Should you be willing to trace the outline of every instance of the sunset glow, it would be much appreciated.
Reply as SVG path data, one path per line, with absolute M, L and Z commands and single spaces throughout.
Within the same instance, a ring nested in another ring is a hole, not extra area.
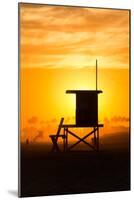
M 42 130 L 43 134 L 38 137 L 37 141 L 49 141 L 49 134 L 56 132 L 61 117 L 65 117 L 65 123 L 75 123 L 75 94 L 66 94 L 66 90 L 72 89 L 95 90 L 95 60 L 98 59 L 98 88 L 104 92 L 99 95 L 99 121 L 103 122 L 107 120 L 111 123 L 111 127 L 118 125 L 128 127 L 129 117 L 129 12 L 126 10 L 118 10 L 87 8 L 54 6 L 26 4 L 20 4 L 20 81 L 21 109 L 20 113 L 21 117 L 21 141 L 25 141 L 27 137 L 31 140 L 36 137 L 37 131 Z M 103 135 L 106 131 L 107 123 L 102 132 Z

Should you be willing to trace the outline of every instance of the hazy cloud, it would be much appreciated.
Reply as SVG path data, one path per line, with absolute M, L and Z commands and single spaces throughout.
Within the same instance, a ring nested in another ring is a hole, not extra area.
M 32 117 L 29 119 L 28 120 L 29 125 L 30 124 L 34 124 L 38 122 L 38 117 L 34 116 Z
M 33 138 L 33 142 L 35 142 L 39 139 L 43 139 L 44 134 L 43 130 L 38 130 L 38 134 Z
M 77 67 L 78 63 L 72 64 L 73 55 L 77 55 L 78 58 L 82 56 L 86 56 L 86 61 L 83 62 L 88 62 L 88 67 L 93 59 L 94 61 L 96 57 L 103 60 L 105 67 L 111 67 L 110 63 L 115 63 L 114 66 L 124 67 L 128 67 L 128 61 L 129 27 L 129 18 L 128 11 L 89 8 L 67 7 L 60 6 L 34 5 L 21 4 L 20 17 L 20 29 L 21 37 L 20 41 L 21 45 L 21 61 L 22 67 L 44 67 L 48 66 L 55 67 L 66 67 L 68 66 Z M 70 62 L 68 59 L 70 58 Z
M 114 122 L 129 122 L 129 118 L 120 116 L 113 116 L 115 117 L 111 118 L 111 121 Z

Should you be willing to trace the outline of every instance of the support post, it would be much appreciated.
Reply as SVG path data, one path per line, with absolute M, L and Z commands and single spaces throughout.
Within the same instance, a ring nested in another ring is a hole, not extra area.
M 65 153 L 66 149 L 66 138 L 65 127 L 63 130 L 63 137 L 64 135 L 63 140 L 63 146 L 64 144 L 63 150 Z
M 68 145 L 68 130 L 65 126 L 64 128 L 65 136 L 65 153 L 67 151 Z
M 94 143 L 94 147 L 96 148 L 96 128 L 94 126 L 94 141 L 93 139 Z
M 99 151 L 99 128 L 97 126 L 97 151 Z
M 68 128 L 66 128 L 66 152 L 68 149 Z

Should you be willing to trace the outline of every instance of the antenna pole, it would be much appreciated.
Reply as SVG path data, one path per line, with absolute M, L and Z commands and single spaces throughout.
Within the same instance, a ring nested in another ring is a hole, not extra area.
M 98 76 L 97 71 L 98 63 L 96 58 L 96 91 L 97 89 L 97 77 L 98 79 L 97 74 Z

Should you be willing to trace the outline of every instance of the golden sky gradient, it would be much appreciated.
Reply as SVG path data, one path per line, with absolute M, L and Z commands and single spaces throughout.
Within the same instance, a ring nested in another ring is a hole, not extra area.
M 21 90 L 21 119 L 22 141 L 28 137 L 32 140 L 37 134 L 37 130 L 43 130 L 43 134 L 40 133 L 38 140 L 49 141 L 49 133 L 55 133 L 61 117 L 65 117 L 65 122 L 73 123 L 75 114 L 75 95 L 67 94 L 64 92 L 69 89 L 95 89 L 95 60 L 98 59 L 99 68 L 98 87 L 104 92 L 99 95 L 99 118 L 102 122 L 113 119 L 113 123 L 115 118 L 124 123 L 128 122 L 129 114 L 129 11 L 125 10 L 96 9 L 90 8 L 68 7 L 43 5 L 25 4 L 20 4 L 20 68 Z
M 100 61 L 100 67 L 107 67 L 128 68 L 129 35 L 129 11 L 102 9 L 71 7 L 54 6 L 27 4 L 20 4 L 20 29 L 21 63 L 21 67 L 49 67 L 47 68 L 72 67 L 78 68 L 85 67 L 89 67 L 93 66 L 96 58 Z

